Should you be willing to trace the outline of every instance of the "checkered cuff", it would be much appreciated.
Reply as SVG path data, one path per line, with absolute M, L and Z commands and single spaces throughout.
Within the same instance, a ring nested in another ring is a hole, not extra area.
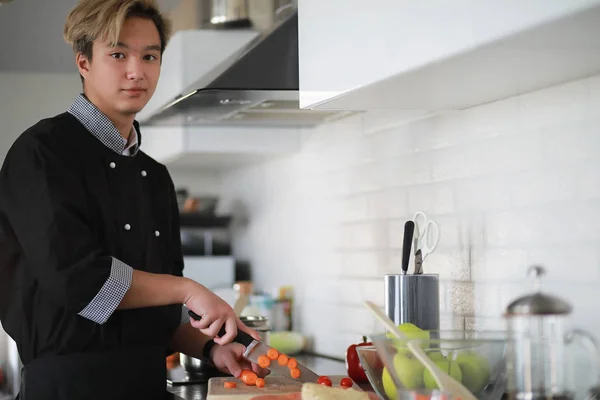
M 185 324 L 189 324 L 190 322 L 190 317 L 188 313 L 188 308 L 184 305 L 182 305 L 182 311 L 180 325 Z
M 113 257 L 112 260 L 110 275 L 100 290 L 92 300 L 78 315 L 100 324 L 104 324 L 116 309 L 131 286 L 133 272 L 133 268 Z

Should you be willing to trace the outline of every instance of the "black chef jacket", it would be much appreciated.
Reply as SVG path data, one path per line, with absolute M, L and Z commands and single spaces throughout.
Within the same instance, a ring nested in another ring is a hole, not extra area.
M 78 315 L 97 296 L 108 279 L 115 258 L 137 270 L 182 276 L 183 262 L 179 231 L 179 218 L 174 186 L 166 168 L 139 150 L 133 157 L 119 155 L 95 137 L 70 112 L 42 120 L 21 135 L 8 152 L 0 174 L 0 263 L 0 316 L 3 327 L 16 342 L 24 367 L 21 399 L 132 398 L 154 398 L 159 388 L 165 389 L 165 345 L 181 322 L 181 305 L 114 311 L 106 321 L 96 322 Z M 133 124 L 139 134 L 139 124 Z

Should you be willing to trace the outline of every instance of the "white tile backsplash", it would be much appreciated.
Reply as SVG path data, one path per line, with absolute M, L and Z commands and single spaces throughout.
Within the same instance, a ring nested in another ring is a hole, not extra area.
M 389 252 L 380 250 L 378 251 L 344 251 L 342 255 L 342 274 L 347 277 L 364 278 L 374 278 L 379 276 L 381 270 L 385 269 L 389 264 Z
M 464 129 L 465 123 L 463 114 L 459 112 L 449 112 L 431 118 L 410 122 L 410 132 L 414 145 L 415 152 L 426 152 L 432 150 L 455 146 L 459 145 L 465 141 Z
M 410 125 L 404 124 L 382 131 L 377 132 L 371 136 L 364 136 L 364 139 L 372 142 L 372 157 L 380 160 L 388 158 L 398 158 L 398 156 L 405 154 L 411 154 L 413 151 L 413 138 L 411 135 Z
M 375 219 L 405 218 L 408 212 L 408 190 L 404 188 L 397 188 L 394 189 L 372 193 L 368 195 L 367 206 L 367 214 L 368 218 Z
M 346 224 L 342 226 L 342 238 L 341 247 L 344 249 L 379 249 L 388 247 L 389 240 L 388 223 L 386 222 L 376 221 L 373 222 Z
M 315 351 L 341 357 L 349 344 L 360 340 L 361 335 L 384 329 L 368 313 L 362 303 L 367 299 L 384 306 L 383 274 L 399 273 L 404 222 L 421 209 L 440 224 L 441 236 L 437 250 L 424 262 L 424 271 L 440 274 L 441 327 L 447 329 L 503 329 L 502 310 L 516 297 L 534 289 L 526 275 L 528 267 L 538 263 L 547 267 L 546 289 L 565 298 L 574 305 L 573 323 L 600 334 L 594 297 L 600 286 L 600 134 L 600 75 L 462 111 L 452 111 L 430 116 L 423 112 L 372 111 L 319 127 L 305 135 L 301 153 L 242 170 L 232 171 L 221 177 L 224 208 L 243 203 L 250 217 L 249 226 L 235 231 L 235 253 L 251 261 L 257 288 L 271 290 L 274 285 L 293 284 L 299 292 L 297 304 L 298 327 L 313 339 Z
M 576 190 L 578 179 L 579 168 L 567 168 L 561 169 L 549 169 L 526 171 L 517 173 L 511 176 L 511 190 L 512 202 L 514 206 L 524 206 L 540 204 L 546 202 L 553 202 L 574 200 L 576 195 Z
M 367 300 L 372 302 L 381 307 L 384 307 L 385 301 L 384 284 L 383 280 L 378 277 L 378 278 L 370 280 L 362 280 L 362 300 L 365 301 Z
M 561 161 L 566 161 L 593 158 L 598 156 L 600 149 L 600 136 L 597 134 L 600 121 L 600 113 L 596 113 L 597 116 L 568 123 L 562 123 L 547 127 L 540 130 L 543 139 L 542 144 L 542 148 L 543 154 L 549 165 L 556 164 Z M 577 135 L 572 133 L 577 131 Z
M 447 214 L 454 211 L 454 196 L 453 187 L 449 184 L 434 184 L 414 186 L 409 189 L 408 200 L 409 210 L 421 210 L 429 214 Z
M 502 135 L 510 135 L 516 133 L 519 126 L 519 118 L 514 117 L 519 114 L 519 100 L 516 96 L 505 100 L 487 104 L 463 111 L 465 123 L 465 136 L 472 140 L 485 139 Z
M 384 183 L 386 188 L 395 188 L 410 185 L 425 184 L 431 182 L 432 178 L 430 159 L 429 154 L 422 155 L 416 153 L 392 159 L 385 159 L 380 164 L 381 168 L 379 172 L 384 176 Z
M 573 82 L 518 96 L 519 104 L 519 120 L 521 129 L 525 130 L 551 126 L 562 123 L 566 121 L 576 121 L 586 117 L 588 109 L 588 103 L 589 79 Z
M 470 151 L 469 147 L 458 147 L 450 149 L 444 149 L 430 153 L 428 158 L 421 156 L 424 160 L 431 159 L 431 178 L 434 182 L 459 179 L 476 176 L 480 174 L 480 167 L 478 164 L 479 159 L 476 153 Z
M 504 209 L 511 205 L 511 180 L 508 175 L 500 174 L 487 175 L 471 177 L 454 181 L 455 207 L 457 212 L 472 212 L 488 210 Z

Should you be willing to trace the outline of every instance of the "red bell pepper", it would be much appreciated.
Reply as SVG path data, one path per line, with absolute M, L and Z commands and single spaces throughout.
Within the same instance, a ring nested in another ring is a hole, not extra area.
M 368 383 L 368 379 L 362 366 L 359 358 L 357 352 L 356 348 L 360 346 L 371 346 L 373 342 L 367 342 L 366 338 L 367 337 L 363 336 L 363 342 L 349 346 L 346 352 L 346 369 L 349 377 L 354 381 L 358 383 Z

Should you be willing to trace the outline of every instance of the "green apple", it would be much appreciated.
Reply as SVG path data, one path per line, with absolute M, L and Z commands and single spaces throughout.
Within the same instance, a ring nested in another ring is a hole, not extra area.
M 405 334 L 408 340 L 417 339 L 423 339 L 427 340 L 430 339 L 429 331 L 424 331 L 419 328 L 415 325 L 411 323 L 405 323 L 398 325 L 399 330 Z M 390 331 L 385 335 L 390 339 L 395 340 L 395 346 L 398 352 L 404 355 L 411 355 L 412 353 L 407 348 L 406 341 L 400 340 L 395 337 Z M 422 347 L 426 347 L 426 344 L 422 344 Z
M 387 368 L 388 367 L 384 367 L 382 375 L 382 382 L 384 390 L 388 398 L 388 399 L 392 400 L 396 399 L 396 391 L 397 393 L 396 387 L 390 374 Z
M 413 335 L 418 335 L 422 333 L 424 331 L 415 325 L 411 323 L 403 323 L 399 325 L 398 324 L 398 329 L 409 337 Z M 391 339 L 395 339 L 395 337 L 391 332 L 387 332 L 386 336 Z M 427 334 L 427 338 L 429 338 L 429 333 L 425 331 Z
M 455 361 L 459 364 L 462 374 L 462 384 L 474 394 L 480 393 L 487 385 L 489 381 L 491 373 L 491 366 L 486 357 L 474 351 L 466 351 L 458 354 Z
M 424 367 L 421 362 L 416 359 L 412 354 L 406 355 L 399 353 L 393 357 L 394 368 L 403 387 L 407 389 L 417 389 L 423 387 L 423 375 Z M 382 379 L 384 390 L 390 399 L 395 399 L 396 392 L 396 388 L 389 372 L 386 367 L 384 369 Z
M 405 355 L 397 354 L 394 358 L 394 366 L 401 382 L 404 388 L 413 389 L 422 388 L 423 384 L 423 375 L 424 367 L 422 363 L 411 354 Z
M 446 359 L 442 353 L 438 351 L 432 351 L 427 353 L 428 357 L 433 361 L 442 361 Z
M 444 360 L 442 361 L 435 361 L 435 363 L 441 370 L 445 372 L 459 382 L 461 382 L 462 378 L 462 374 L 461 370 L 459 366 L 455 361 Z M 423 376 L 423 380 L 426 388 L 429 389 L 438 389 L 437 383 L 429 371 L 425 368 Z
M 398 326 L 398 327 L 401 331 L 406 332 L 414 332 L 416 331 L 419 332 L 423 330 L 411 323 L 403 323 L 399 325 Z

